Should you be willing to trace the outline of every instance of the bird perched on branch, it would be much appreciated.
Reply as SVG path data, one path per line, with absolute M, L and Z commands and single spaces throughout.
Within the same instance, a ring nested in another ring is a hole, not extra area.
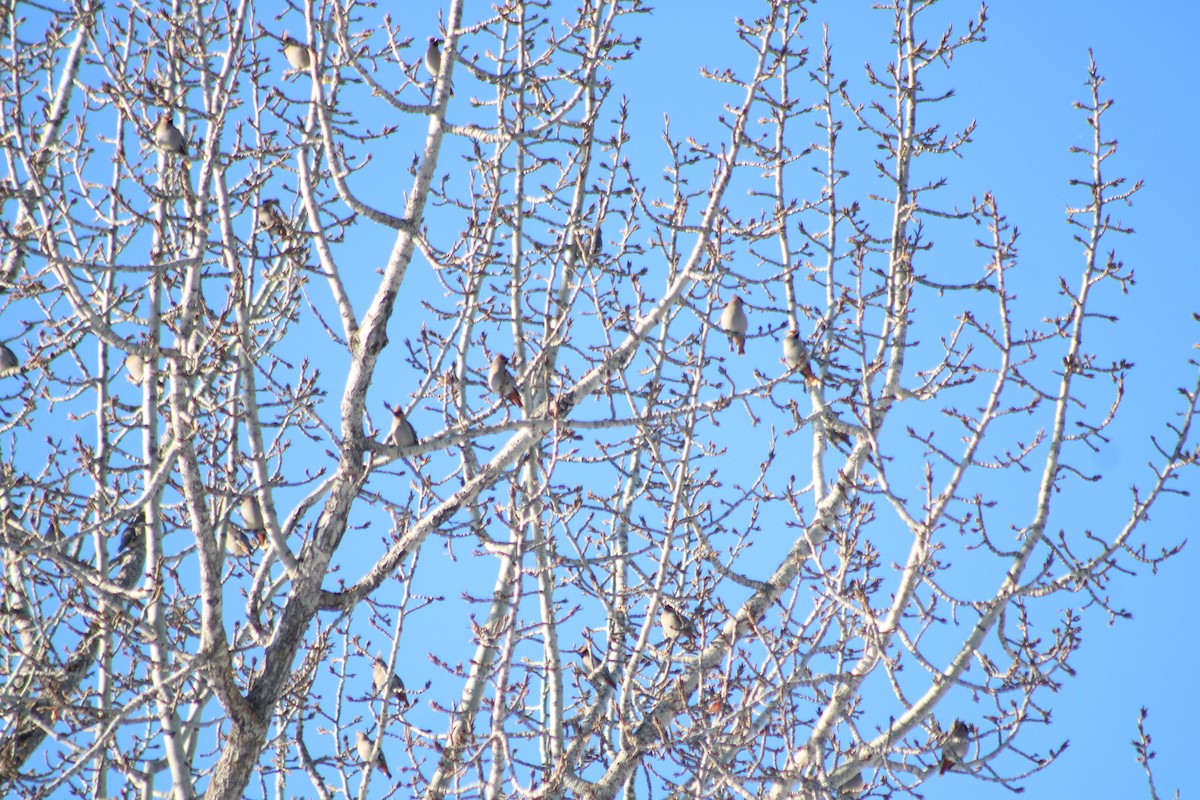
M 800 340 L 798 332 L 794 329 L 788 331 L 783 341 L 783 352 L 785 361 L 790 369 L 799 371 L 809 383 L 816 383 L 820 380 L 812 370 L 810 366 L 811 357 L 807 346 Z
M 290 236 L 292 231 L 289 221 L 283 213 L 277 198 L 263 198 L 258 207 L 258 217 L 257 222 L 259 230 L 264 231 L 273 236 L 284 239 Z
M 731 352 L 736 347 L 739 355 L 744 355 L 746 336 L 748 328 L 748 319 L 743 307 L 743 302 L 738 295 L 734 295 L 725 307 L 720 318 L 720 327 L 729 336 Z
M 291 37 L 288 32 L 284 30 L 282 42 L 282 50 L 285 57 L 291 67 L 297 70 L 306 70 L 311 66 L 313 53 L 311 47 Z
M 614 677 L 603 661 L 597 656 L 588 642 L 583 642 L 574 650 L 580 657 L 582 667 L 586 677 L 594 683 L 602 681 L 614 690 L 618 687 Z
M 361 760 L 365 763 L 369 763 L 374 746 L 374 741 L 361 731 L 356 731 L 356 747 Z M 374 764 L 377 769 L 390 780 L 391 776 L 382 749 L 375 758 Z
M 182 133 L 171 121 L 169 112 L 161 112 L 154 134 L 155 146 L 162 152 L 169 155 L 178 155 L 187 160 L 187 146 Z
M 431 77 L 436 79 L 441 70 L 442 60 L 442 54 L 440 48 L 443 40 L 430 36 L 424 57 L 424 64 Z
M 519 408 L 523 408 L 523 404 L 514 379 L 507 369 L 508 359 L 504 354 L 498 354 L 492 360 L 489 371 L 488 384 L 492 391 L 501 397 L 510 401 Z
M 384 406 L 393 415 L 392 423 L 385 442 L 395 447 L 409 447 L 419 444 L 420 440 L 413 426 L 407 419 L 403 410 L 399 405 L 392 407 L 385 401 Z
M 859 795 L 865 790 L 866 786 L 863 774 L 860 770 L 859 772 L 853 774 L 837 787 L 838 797 L 851 797 Z
M 239 510 L 243 521 L 243 526 L 249 532 L 255 535 L 259 546 L 265 545 L 266 533 L 265 521 L 260 503 L 253 494 L 246 494 L 242 499 Z
M 694 639 L 695 634 L 693 624 L 688 620 L 669 603 L 663 601 L 659 616 L 659 623 L 667 640 L 673 641 L 677 639 Z
M 135 353 L 129 353 L 125 358 L 124 365 L 126 372 L 126 377 L 129 382 L 135 385 L 140 385 L 144 379 L 145 369 L 145 363 L 143 358 Z
M 943 740 L 939 774 L 944 774 L 949 770 L 961 764 L 967 752 L 970 733 L 968 726 L 961 720 L 956 720 L 950 732 Z
M 227 526 L 226 531 L 225 548 L 228 553 L 238 558 L 247 556 L 255 550 L 257 545 L 261 543 L 253 539 L 246 533 L 233 526 Z
M 373 684 L 374 692 L 382 698 L 386 699 L 388 695 L 394 696 L 401 705 L 407 705 L 408 701 L 405 685 L 398 675 L 393 673 L 389 674 L 385 660 L 381 656 L 376 656 L 373 665 Z

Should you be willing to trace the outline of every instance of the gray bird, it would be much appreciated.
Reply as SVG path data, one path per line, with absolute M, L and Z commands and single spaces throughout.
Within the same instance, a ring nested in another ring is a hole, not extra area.
M 442 54 L 440 50 L 442 40 L 432 36 L 428 38 L 428 45 L 424 57 L 424 63 L 426 68 L 432 77 L 436 79 L 441 70 L 442 60 Z
M 169 155 L 179 155 L 187 159 L 187 146 L 182 134 L 171 121 L 169 112 L 162 112 L 155 130 L 155 145 L 160 151 Z
M 239 508 L 245 529 L 254 534 L 259 541 L 260 547 L 265 541 L 265 521 L 259 501 L 253 494 L 248 494 L 243 497 Z
M 291 67 L 297 70 L 306 70 L 312 65 L 312 51 L 310 47 L 291 37 L 288 32 L 284 30 L 282 42 L 282 51 Z
M 252 539 L 248 534 L 232 526 L 228 526 L 226 530 L 225 546 L 227 553 L 239 558 L 247 556 L 254 551 L 259 543 L 256 539 Z
M 376 656 L 373 665 L 373 686 L 375 694 L 385 698 L 389 694 L 395 697 L 400 705 L 407 705 L 408 701 L 405 685 L 399 676 L 393 673 L 389 675 L 386 663 L 382 657 Z
M 145 528 L 144 521 L 141 517 L 134 517 L 128 523 L 123 531 L 117 547 L 117 551 L 112 561 L 116 563 L 122 561 L 131 553 L 134 546 L 143 537 Z
M 361 760 L 365 763 L 369 763 L 374 746 L 374 741 L 361 731 L 356 731 L 356 747 Z M 391 776 L 385 757 L 381 749 L 375 759 L 374 766 L 390 780 Z
M 280 208 L 279 200 L 275 198 L 264 198 L 259 205 L 257 223 L 259 229 L 279 238 L 287 238 L 291 232 L 290 224 Z
M 968 726 L 961 720 L 956 720 L 952 730 L 943 740 L 939 774 L 944 774 L 953 767 L 961 764 L 967 752 L 970 732 Z
M 783 352 L 785 361 L 790 369 L 799 370 L 806 380 L 812 383 L 818 383 L 819 379 L 812 370 L 810 366 L 810 354 L 808 348 L 800 339 L 797 331 L 793 329 L 788 331 L 783 341 Z
M 0 370 L 8 370 L 19 366 L 19 360 L 15 354 L 6 344 L 0 343 Z
M 127 380 L 135 385 L 140 385 L 144 379 L 145 369 L 145 363 L 143 358 L 135 353 L 130 353 L 125 357 L 124 364 Z
M 694 639 L 694 630 L 692 624 L 672 606 L 664 600 L 659 616 L 659 623 L 667 640 L 684 639 Z
M 492 391 L 501 397 L 507 399 L 519 408 L 523 408 L 523 404 L 514 379 L 507 369 L 508 359 L 504 354 L 498 354 L 492 360 L 489 371 L 488 384 Z
M 384 406 L 394 417 L 386 441 L 390 445 L 396 447 L 409 447 L 419 444 L 420 440 L 413 426 L 407 419 L 400 405 L 393 407 L 384 401 Z
M 748 319 L 743 307 L 743 302 L 738 295 L 734 295 L 724 309 L 720 319 L 720 328 L 729 335 L 731 352 L 736 347 L 739 355 L 744 355 L 746 336 L 748 328 Z
M 589 643 L 583 642 L 574 650 L 580 657 L 582 667 L 586 677 L 594 683 L 602 681 L 615 690 L 618 687 L 614 677 L 606 665 L 595 653 Z

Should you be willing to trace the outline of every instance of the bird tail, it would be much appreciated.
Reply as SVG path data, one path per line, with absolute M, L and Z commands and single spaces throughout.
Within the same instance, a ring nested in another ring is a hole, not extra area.
M 943 775 L 954 766 L 954 762 L 951 759 L 943 758 L 940 765 L 939 775 Z
M 737 338 L 737 349 L 738 355 L 745 355 L 745 339 L 744 335 Z
M 518 391 L 514 389 L 510 393 L 507 399 L 519 408 L 523 409 L 523 404 L 520 395 Z

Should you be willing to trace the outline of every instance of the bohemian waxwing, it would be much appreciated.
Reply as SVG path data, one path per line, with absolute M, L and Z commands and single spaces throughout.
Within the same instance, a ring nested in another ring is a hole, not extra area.
M 19 360 L 15 354 L 6 344 L 0 343 L 0 371 L 15 368 L 19 366 Z
M 797 331 L 793 329 L 788 331 L 783 341 L 783 352 L 785 361 L 790 369 L 799 371 L 808 382 L 817 383 L 819 379 L 812 370 L 810 366 L 810 354 L 808 348 L 800 339 Z
M 432 36 L 428 38 L 428 45 L 424 57 L 424 63 L 426 68 L 432 77 L 436 79 L 441 70 L 442 60 L 442 54 L 440 50 L 442 40 Z
M 384 406 L 393 416 L 392 423 L 385 442 L 394 447 L 409 447 L 419 444 L 419 438 L 413 426 L 407 419 L 402 408 L 398 405 L 394 407 L 388 405 L 385 400 Z
M 961 764 L 967 752 L 970 732 L 966 724 L 961 720 L 956 720 L 954 725 L 950 732 L 943 740 L 939 774 L 944 774 L 953 767 Z
M 291 232 L 290 226 L 280 207 L 278 198 L 264 198 L 258 206 L 257 224 L 259 229 L 279 238 L 287 238 Z
M 254 494 L 246 494 L 241 501 L 239 510 L 243 521 L 243 527 L 248 531 L 255 534 L 261 545 L 265 540 L 265 521 L 259 501 Z
M 386 663 L 382 657 L 376 656 L 373 665 L 373 687 L 376 694 L 385 700 L 388 695 L 394 696 L 401 705 L 407 705 L 407 697 L 405 685 L 398 675 L 393 673 L 389 675 Z
M 361 731 L 356 731 L 356 747 L 361 760 L 365 763 L 369 762 L 374 746 L 374 741 Z M 374 762 L 376 768 L 390 780 L 391 776 L 383 753 L 381 749 Z
M 502 354 L 498 354 L 492 360 L 489 371 L 488 384 L 492 391 L 501 397 L 510 401 L 519 408 L 523 408 L 523 404 L 515 382 L 507 367 L 508 358 Z
M 180 155 L 187 159 L 187 147 L 183 135 L 171 121 L 169 112 L 162 112 L 154 132 L 155 145 L 160 151 L 169 155 Z
M 694 638 L 694 630 L 692 624 L 670 604 L 664 601 L 659 615 L 659 623 L 667 640 L 673 640 L 681 638 L 686 639 Z
M 748 319 L 743 307 L 743 302 L 738 295 L 734 295 L 724 309 L 720 319 L 720 328 L 729 335 L 731 352 L 736 347 L 739 355 L 744 355 L 746 336 L 748 325 Z
M 127 380 L 134 385 L 140 385 L 144 379 L 145 369 L 145 363 L 143 358 L 135 353 L 130 353 L 125 356 L 124 364 Z
M 583 670 L 588 680 L 594 683 L 602 681 L 615 690 L 618 687 L 614 677 L 602 660 L 597 656 L 588 642 L 583 642 L 574 650 L 580 657 Z
M 312 64 L 312 51 L 310 47 L 291 37 L 288 32 L 284 30 L 282 42 L 282 50 L 285 57 L 292 68 L 298 70 L 307 70 Z

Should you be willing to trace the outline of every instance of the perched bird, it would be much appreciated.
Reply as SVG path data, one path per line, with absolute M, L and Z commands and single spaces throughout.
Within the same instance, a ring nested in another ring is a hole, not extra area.
M 187 158 L 187 146 L 182 134 L 171 121 L 169 112 L 162 112 L 155 130 L 155 145 L 162 152 L 169 155 L 179 155 Z
M 364 763 L 368 763 L 374 748 L 374 741 L 361 731 L 356 731 L 356 740 L 357 752 Z M 374 763 L 375 767 L 390 780 L 391 776 L 382 749 L 376 757 Z
M 953 767 L 961 764 L 967 752 L 970 732 L 966 724 L 961 720 L 956 720 L 952 730 L 943 740 L 939 774 L 944 774 Z
M 227 552 L 235 557 L 243 557 L 247 556 L 255 550 L 257 545 L 261 543 L 251 538 L 244 532 L 232 526 L 228 526 L 226 532 L 225 547 Z
M 671 605 L 664 601 L 659 616 L 659 623 L 667 640 L 674 640 L 679 638 L 688 639 L 694 638 L 694 632 L 692 624 L 685 618 Z
M 582 642 L 575 651 L 580 657 L 582 667 L 586 677 L 594 683 L 602 681 L 614 690 L 618 687 L 614 677 L 603 661 L 596 655 L 588 642 Z
M 0 343 L 0 370 L 5 370 L 15 368 L 19 366 L 19 361 L 14 353 L 6 344 Z
M 259 229 L 279 238 L 287 238 L 291 232 L 290 224 L 280 208 L 279 200 L 275 198 L 264 198 L 259 205 L 257 223 Z
M 135 353 L 129 353 L 124 360 L 124 364 L 127 380 L 135 385 L 140 385 L 144 379 L 145 367 L 144 359 Z
M 312 65 L 312 51 L 310 47 L 291 37 L 288 32 L 284 30 L 282 42 L 282 51 L 291 67 L 297 70 L 306 70 Z
M 131 553 L 134 546 L 143 537 L 145 528 L 144 521 L 141 516 L 134 516 L 127 524 L 118 543 L 116 554 L 112 560 L 115 563 L 122 561 Z
M 243 521 L 243 525 L 249 532 L 254 533 L 260 546 L 265 543 L 265 522 L 262 510 L 258 500 L 253 494 L 248 494 L 243 497 L 240 506 L 240 514 Z
M 514 379 L 507 369 L 508 358 L 502 354 L 498 354 L 492 360 L 489 371 L 488 384 L 492 391 L 501 397 L 510 401 L 519 408 L 523 408 L 523 404 Z
M 385 699 L 388 694 L 394 696 L 401 705 L 407 705 L 408 700 L 404 684 L 400 677 L 393 673 L 389 675 L 386 663 L 382 657 L 376 656 L 373 665 L 373 687 L 376 694 Z
M 402 408 L 398 405 L 394 407 L 388 405 L 385 400 L 384 405 L 387 410 L 391 412 L 393 419 L 386 441 L 390 445 L 396 447 L 409 447 L 421 443 L 412 425 L 407 419 Z
M 442 63 L 442 54 L 440 48 L 443 40 L 430 36 L 428 39 L 428 45 L 424 57 L 424 63 L 426 68 L 432 77 L 436 78 L 440 72 Z
M 799 338 L 798 332 L 794 329 L 788 331 L 783 341 L 783 352 L 785 361 L 790 369 L 799 370 L 806 380 L 813 383 L 819 382 L 819 378 L 815 375 L 810 366 L 810 354 L 807 347 Z
M 850 797 L 859 795 L 865 790 L 866 786 L 863 774 L 860 770 L 859 772 L 853 774 L 836 788 L 839 796 L 844 797 Z
M 744 355 L 746 335 L 748 327 L 748 319 L 743 307 L 743 302 L 738 295 L 734 295 L 724 309 L 720 319 L 720 328 L 729 335 L 731 352 L 736 344 L 738 355 Z

